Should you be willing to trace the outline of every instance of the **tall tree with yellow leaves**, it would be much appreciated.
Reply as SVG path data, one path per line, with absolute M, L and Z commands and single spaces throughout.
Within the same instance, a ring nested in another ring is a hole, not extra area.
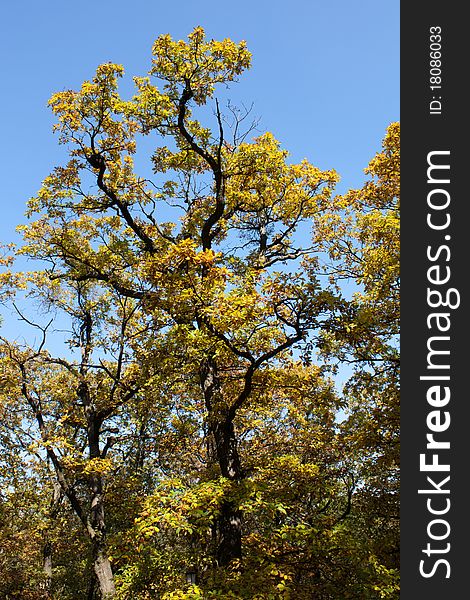
M 50 101 L 60 142 L 68 152 L 68 161 L 47 176 L 37 196 L 30 200 L 21 255 L 40 260 L 38 272 L 21 276 L 3 274 L 3 289 L 23 288 L 50 311 L 61 310 L 72 323 L 71 352 L 65 356 L 46 348 L 48 326 L 39 326 L 44 336 L 39 348 L 23 348 L 4 340 L 1 348 L 5 384 L 0 405 L 22 415 L 15 425 L 19 431 L 29 420 L 34 445 L 26 449 L 47 462 L 70 514 L 75 514 L 88 542 L 101 597 L 175 597 L 306 598 L 363 597 L 394 597 L 394 563 L 385 556 L 396 543 L 397 440 L 398 194 L 398 125 L 390 126 L 382 151 L 369 165 L 370 182 L 340 198 L 331 196 L 338 178 L 334 170 L 322 171 L 305 160 L 295 165 L 270 132 L 249 140 L 250 129 L 241 131 L 248 114 L 229 105 L 225 110 L 216 90 L 235 81 L 251 63 L 245 42 L 207 40 L 199 26 L 183 42 L 162 34 L 155 42 L 148 76 L 134 78 L 136 93 L 130 100 L 120 97 L 118 83 L 124 72 L 120 65 L 104 63 L 78 91 L 66 90 L 53 95 Z M 334 418 L 342 403 L 318 361 L 333 357 L 358 367 L 345 389 L 351 415 L 340 426 Z M 155 145 L 146 169 L 138 175 L 134 161 L 144 135 Z M 200 584 L 184 595 L 184 572 L 190 568 Z M 353 280 L 358 293 L 347 298 L 342 283 Z M 313 241 L 306 242 L 305 224 L 314 225 Z M 329 255 L 331 263 L 322 271 L 321 259 Z M 386 505 L 387 522 L 377 513 Z
M 124 70 L 119 65 L 101 64 L 93 80 L 85 82 L 78 92 L 66 91 L 55 94 L 50 100 L 61 142 L 67 146 L 71 158 L 65 167 L 58 167 L 45 181 L 37 197 L 30 201 L 30 214 L 38 214 L 38 219 L 23 229 L 27 243 L 22 253 L 51 262 L 50 277 L 78 282 L 96 281 L 126 297 L 140 301 L 159 327 L 167 327 L 168 352 L 189 347 L 185 360 L 204 403 L 208 462 L 236 487 L 244 478 L 234 423 L 240 409 L 246 406 L 265 369 L 304 342 L 330 308 L 332 296 L 314 279 L 303 276 L 301 271 L 274 270 L 277 266 L 289 264 L 310 253 L 294 238 L 298 226 L 318 212 L 328 200 L 337 177 L 334 171 L 321 171 L 305 160 L 294 165 L 287 162 L 287 154 L 270 133 L 248 142 L 239 137 L 237 119 L 230 133 L 214 95 L 216 86 L 233 81 L 251 62 L 244 42 L 206 40 L 203 29 L 198 26 L 185 41 L 173 41 L 169 35 L 160 36 L 153 46 L 153 63 L 148 77 L 134 79 L 138 92 L 130 102 L 121 99 L 116 85 Z M 229 498 L 222 503 L 215 528 L 217 564 L 224 566 L 241 557 L 241 510 Z M 154 135 L 153 182 L 136 174 L 132 165 L 138 135 Z M 193 111 L 212 105 L 216 127 L 212 130 L 193 117 Z M 171 207 L 174 221 L 165 221 Z

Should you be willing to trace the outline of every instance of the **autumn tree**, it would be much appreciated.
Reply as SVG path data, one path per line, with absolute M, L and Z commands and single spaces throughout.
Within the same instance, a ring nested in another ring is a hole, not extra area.
M 196 28 L 186 41 L 175 42 L 168 35 L 160 36 L 153 46 L 153 63 L 148 77 L 135 78 L 137 93 L 130 102 L 120 99 L 116 81 L 124 73 L 121 66 L 110 64 L 101 65 L 92 81 L 85 82 L 78 92 L 66 91 L 54 95 L 49 103 L 58 119 L 56 127 L 72 158 L 46 179 L 37 197 L 30 201 L 30 214 L 39 213 L 39 219 L 24 229 L 27 244 L 23 253 L 51 262 L 50 278 L 80 282 L 97 281 L 126 297 L 141 301 L 158 324 L 165 320 L 169 353 L 182 346 L 191 349 L 186 357 L 204 403 L 208 462 L 236 486 L 246 477 L 239 455 L 235 423 L 238 412 L 248 403 L 262 371 L 304 341 L 319 325 L 330 304 L 331 294 L 321 288 L 317 280 L 303 276 L 301 271 L 287 272 L 284 266 L 310 253 L 294 238 L 297 227 L 326 204 L 337 176 L 333 171 L 322 171 L 305 161 L 289 165 L 286 153 L 270 133 L 248 142 L 239 137 L 236 122 L 230 136 L 215 94 L 215 86 L 233 81 L 251 62 L 244 43 L 206 41 L 202 28 Z M 229 500 L 222 505 L 215 527 L 217 539 L 216 560 L 221 566 L 241 557 L 241 510 Z M 156 147 L 152 157 L 154 182 L 134 174 L 132 157 L 139 134 L 153 135 Z M 212 105 L 216 124 L 213 131 L 194 118 L 192 110 Z M 170 206 L 179 224 L 161 220 Z
M 334 199 L 335 171 L 322 171 L 305 159 L 296 165 L 270 132 L 250 140 L 249 112 L 222 103 L 223 90 L 251 65 L 245 42 L 207 40 L 199 26 L 183 42 L 162 34 L 154 43 L 148 76 L 134 78 L 136 93 L 131 99 L 122 98 L 117 85 L 124 72 L 120 65 L 105 63 L 78 89 L 55 93 L 50 100 L 60 141 L 69 156 L 65 164 L 54 169 L 28 207 L 29 224 L 21 227 L 25 241 L 18 254 L 38 260 L 38 272 L 21 278 L 8 271 L 3 277 L 4 290 L 23 286 L 49 310 L 61 309 L 72 322 L 72 356 L 50 351 L 46 342 L 47 324 L 38 326 L 44 337 L 39 346 L 23 348 L 4 340 L 2 355 L 8 378 L 2 405 L 21 406 L 19 428 L 27 421 L 42 459 L 48 461 L 65 503 L 77 518 L 90 549 L 101 597 L 178 598 L 289 598 L 377 597 L 383 557 L 369 551 L 364 533 L 368 526 L 382 540 L 379 519 L 360 520 L 356 505 L 373 512 L 374 492 L 384 475 L 390 486 L 382 497 L 394 500 L 395 455 L 385 449 L 396 443 L 394 389 L 386 387 L 396 373 L 396 158 L 393 127 L 384 152 L 369 167 L 374 180 L 362 189 Z M 340 429 L 335 414 L 346 406 L 335 391 L 324 364 L 333 357 L 358 365 L 346 393 L 352 414 Z M 139 175 L 134 158 L 151 142 L 154 150 Z M 387 418 L 382 422 L 378 409 L 383 390 L 388 389 Z M 184 592 L 186 570 L 196 571 L 197 585 Z M 354 280 L 359 294 L 347 298 L 341 283 Z M 374 447 L 379 437 L 384 449 L 379 461 Z M 328 254 L 332 262 L 325 273 L 320 259 Z M 313 236 L 305 235 L 306 225 L 314 224 Z
M 144 325 L 139 319 L 139 304 L 132 299 L 119 297 L 116 293 L 100 291 L 90 282 L 74 282 L 68 285 L 38 272 L 23 276 L 24 287 L 29 286 L 28 299 L 36 299 L 48 313 L 62 312 L 62 325 L 70 327 L 68 340 L 69 353 L 55 355 L 45 349 L 48 331 L 53 319 L 44 325 L 33 322 L 17 309 L 20 318 L 40 331 L 39 347 L 23 347 L 3 339 L 1 344 L 2 374 L 1 405 L 10 417 L 8 427 L 22 444 L 21 453 L 37 459 L 35 470 L 48 472 L 50 480 L 50 505 L 43 528 L 45 533 L 43 547 L 45 576 L 52 580 L 52 547 L 47 535 L 48 528 L 53 529 L 52 519 L 59 511 L 61 502 L 65 501 L 81 523 L 89 542 L 94 573 L 90 584 L 93 588 L 95 576 L 103 598 L 114 597 L 115 589 L 111 565 L 107 555 L 107 529 L 105 502 L 106 488 L 122 467 L 118 454 L 112 451 L 116 443 L 123 450 L 123 438 L 136 436 L 135 428 L 123 418 L 123 407 L 137 399 L 149 382 L 142 379 L 135 363 L 131 363 L 132 345 L 137 343 Z
M 400 195 L 400 123 L 392 123 L 388 128 L 381 149 L 365 169 L 367 180 L 361 189 L 349 191 L 346 195 L 336 198 L 328 213 L 321 215 L 316 224 L 317 240 L 329 256 L 330 261 L 326 269 L 333 281 L 344 290 L 344 282 L 350 282 L 354 287 L 348 298 L 343 292 L 340 300 L 341 312 L 329 320 L 323 330 L 321 344 L 324 354 L 352 366 L 353 374 L 346 383 L 345 390 L 349 416 L 342 425 L 347 447 L 357 458 L 358 479 L 363 483 L 356 496 L 357 518 L 381 562 L 396 573 L 399 565 L 399 466 L 400 458 L 399 435 L 400 412 L 399 405 L 399 361 L 400 275 L 399 252 L 400 248 L 399 225 Z
M 263 371 L 264 385 L 256 388 L 249 406 L 240 411 L 237 420 L 238 448 L 246 473 L 245 478 L 235 490 L 225 478 L 193 478 L 197 471 L 189 469 L 192 479 L 182 476 L 164 480 L 146 499 L 132 529 L 123 535 L 125 548 L 119 560 L 122 566 L 119 576 L 122 597 L 203 598 L 288 598 L 291 593 L 300 599 L 334 597 L 338 594 L 371 588 L 372 582 L 366 547 L 353 550 L 339 543 L 341 529 L 350 514 L 354 482 L 336 427 L 335 415 L 340 403 L 331 383 L 326 382 L 319 367 L 306 368 L 298 362 L 286 361 L 283 367 Z M 212 569 L 211 552 L 213 542 L 211 528 L 226 497 L 233 498 L 244 514 L 242 569 Z M 184 592 L 180 574 L 192 567 L 199 575 L 197 585 Z

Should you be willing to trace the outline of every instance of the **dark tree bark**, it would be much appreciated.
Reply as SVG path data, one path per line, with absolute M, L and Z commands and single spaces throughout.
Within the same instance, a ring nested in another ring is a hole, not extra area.
M 216 559 L 219 566 L 226 566 L 234 560 L 242 558 L 242 513 L 234 501 L 227 500 L 222 503 L 216 525 L 217 538 Z M 242 482 L 243 475 L 234 426 L 232 420 L 226 417 L 220 421 L 213 424 L 210 429 L 210 435 L 213 441 L 213 450 L 222 476 L 236 483 Z
M 209 425 L 208 430 L 208 445 L 209 463 L 217 464 L 222 476 L 236 483 L 243 479 L 243 471 L 238 450 L 237 440 L 232 415 L 222 408 L 221 383 L 219 379 L 217 365 L 213 359 L 208 359 L 201 368 L 201 384 L 204 393 Z M 215 558 L 219 566 L 226 566 L 233 561 L 242 557 L 242 513 L 234 501 L 227 500 L 222 503 L 215 525 L 215 535 L 216 543 Z

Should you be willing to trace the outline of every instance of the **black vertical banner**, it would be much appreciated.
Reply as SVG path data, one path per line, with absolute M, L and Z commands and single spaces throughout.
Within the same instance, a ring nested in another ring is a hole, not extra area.
M 470 399 L 469 395 L 470 365 L 467 339 L 470 335 L 468 292 L 470 234 L 468 230 L 470 195 L 468 180 L 470 176 L 469 103 L 466 98 L 468 77 L 469 35 L 462 3 L 429 1 L 401 3 L 401 150 L 402 200 L 401 226 L 402 236 L 402 309 L 401 342 L 402 364 L 401 421 L 402 458 L 401 464 L 402 588 L 401 597 L 405 600 L 470 598 L 469 585 L 470 506 L 468 493 L 470 446 Z

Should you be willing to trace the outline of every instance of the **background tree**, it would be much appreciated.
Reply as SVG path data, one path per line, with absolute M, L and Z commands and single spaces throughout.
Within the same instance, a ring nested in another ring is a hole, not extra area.
M 361 189 L 349 191 L 345 196 L 336 199 L 335 210 L 322 217 L 317 224 L 317 239 L 333 261 L 326 269 L 338 285 L 346 281 L 354 282 L 356 290 L 349 299 L 343 299 L 341 316 L 330 320 L 324 329 L 322 346 L 325 353 L 353 366 L 354 371 L 344 389 L 348 408 L 348 417 L 342 424 L 346 447 L 357 457 L 357 475 L 362 484 L 356 494 L 356 518 L 380 562 L 396 574 L 399 564 L 399 469 L 400 457 L 399 434 L 400 415 L 399 398 L 399 327 L 400 307 L 399 302 L 400 280 L 399 257 L 400 244 L 399 231 L 400 189 L 400 128 L 398 123 L 392 123 L 388 128 L 381 150 L 371 161 L 365 171 L 369 178 Z
M 107 554 L 105 500 L 109 481 L 122 467 L 120 459 L 125 447 L 125 438 L 135 435 L 133 424 L 127 424 L 122 409 L 141 392 L 146 382 L 139 380 L 139 368 L 130 363 L 132 350 L 130 339 L 136 344 L 142 329 L 137 302 L 99 289 L 89 283 L 64 284 L 44 277 L 43 273 L 28 275 L 32 285 L 29 296 L 37 299 L 48 312 L 61 311 L 69 318 L 71 328 L 67 342 L 71 350 L 71 357 L 53 356 L 45 349 L 47 331 L 51 323 L 45 326 L 33 323 L 20 313 L 22 319 L 40 330 L 42 338 L 38 348 L 22 348 L 3 339 L 1 351 L 5 372 L 2 404 L 16 419 L 7 426 L 16 434 L 24 456 L 35 457 L 44 470 L 45 463 L 51 482 L 49 486 L 50 506 L 42 526 L 46 536 L 43 545 L 45 576 L 52 578 L 52 549 L 47 530 L 59 512 L 61 502 L 65 501 L 79 520 L 88 539 L 94 572 L 103 598 L 113 597 L 115 589 L 111 565 Z M 112 449 L 118 441 L 120 453 Z

